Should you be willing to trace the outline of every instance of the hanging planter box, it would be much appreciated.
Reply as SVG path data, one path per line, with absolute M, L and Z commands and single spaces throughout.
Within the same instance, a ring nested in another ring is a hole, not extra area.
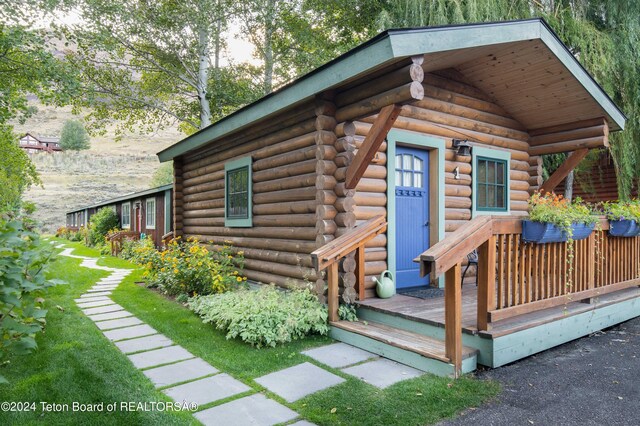
M 522 237 L 524 241 L 537 243 L 539 244 L 559 242 L 566 242 L 568 239 L 568 235 L 560 228 L 553 224 L 524 220 L 522 226 Z M 595 224 L 574 223 L 572 227 L 573 231 L 573 240 L 581 240 L 586 238 L 590 235 L 594 228 Z
M 609 222 L 610 224 L 609 235 L 616 237 L 634 237 L 640 235 L 640 225 L 634 220 L 610 220 Z

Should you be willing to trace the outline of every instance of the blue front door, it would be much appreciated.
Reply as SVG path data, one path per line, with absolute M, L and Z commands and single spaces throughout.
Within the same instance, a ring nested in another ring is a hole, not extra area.
M 428 151 L 412 148 L 397 146 L 395 162 L 396 238 L 396 288 L 407 288 L 428 285 L 428 277 L 420 277 L 419 263 L 413 263 L 413 259 L 426 250 L 429 246 L 429 177 L 428 173 L 429 155 Z

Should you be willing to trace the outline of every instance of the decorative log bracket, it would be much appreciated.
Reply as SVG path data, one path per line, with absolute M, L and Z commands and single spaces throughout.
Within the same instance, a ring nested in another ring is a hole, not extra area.
M 394 104 L 383 107 L 368 133 L 361 147 L 358 151 L 353 161 L 349 166 L 346 172 L 346 176 L 345 185 L 347 189 L 354 189 L 364 174 L 367 168 L 375 156 L 378 150 L 401 112 L 402 106 Z
M 540 186 L 540 192 L 552 192 L 569 174 L 579 164 L 582 159 L 584 159 L 589 152 L 589 148 L 581 148 L 570 154 L 566 159 L 548 179 Z

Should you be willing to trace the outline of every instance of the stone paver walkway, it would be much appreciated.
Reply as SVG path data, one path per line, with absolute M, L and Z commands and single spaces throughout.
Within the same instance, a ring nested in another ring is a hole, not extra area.
M 66 248 L 59 255 L 82 259 L 81 266 L 110 272 L 109 276 L 98 281 L 92 288 L 74 301 L 114 345 L 129 358 L 133 365 L 140 370 L 162 391 L 177 402 L 204 405 L 252 391 L 252 388 L 213 367 L 205 361 L 195 356 L 128 312 L 109 297 L 117 286 L 131 271 L 126 269 L 111 268 L 97 265 L 98 259 L 73 255 L 73 249 Z M 194 416 L 205 425 L 270 425 L 292 421 L 299 417 L 298 413 L 279 403 L 261 394 L 253 394 L 210 408 L 195 413 Z M 331 374 L 315 366 L 326 374 Z M 336 376 L 341 381 L 345 380 Z
M 294 421 L 300 416 L 294 411 L 260 393 L 246 395 L 252 388 L 215 368 L 202 359 L 197 357 L 133 315 L 111 299 L 110 295 L 131 271 L 126 269 L 111 268 L 97 265 L 98 259 L 70 254 L 74 250 L 66 248 L 59 255 L 82 259 L 80 266 L 108 271 L 111 275 L 102 279 L 75 301 L 82 310 L 120 351 L 126 355 L 135 367 L 141 370 L 155 386 L 177 402 L 209 405 L 221 400 L 237 397 L 231 401 L 198 411 L 193 415 L 205 425 L 270 425 Z M 334 343 L 302 352 L 319 363 L 359 378 L 372 385 L 382 389 L 400 381 L 420 376 L 423 372 L 343 343 Z M 307 362 L 255 378 L 255 382 L 287 401 L 293 402 L 319 391 L 344 383 L 345 379 L 311 363 Z M 307 426 L 312 424 L 304 420 L 300 420 L 294 425 Z

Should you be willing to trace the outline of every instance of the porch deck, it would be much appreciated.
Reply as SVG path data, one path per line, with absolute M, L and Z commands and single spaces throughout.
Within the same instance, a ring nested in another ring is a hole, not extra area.
M 566 305 L 553 307 L 509 318 L 492 323 L 490 329 L 485 331 L 478 331 L 477 322 L 477 288 L 472 283 L 462 287 L 462 329 L 464 333 L 477 335 L 493 339 L 515 333 L 586 312 L 591 311 L 635 298 L 640 298 L 640 288 L 636 287 L 602 295 L 592 299 L 590 303 L 568 300 Z M 398 294 L 389 299 L 371 298 L 358 302 L 359 306 L 367 309 L 421 323 L 444 328 L 445 324 L 445 301 L 444 297 L 424 299 Z M 640 311 L 636 314 L 640 316 Z

